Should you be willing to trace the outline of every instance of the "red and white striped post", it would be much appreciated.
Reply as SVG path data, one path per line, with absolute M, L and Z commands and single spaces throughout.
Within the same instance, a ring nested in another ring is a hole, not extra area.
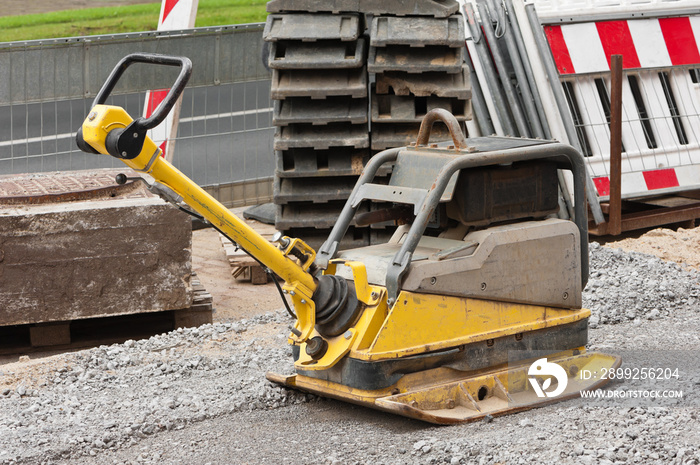
M 198 0 L 162 0 L 158 26 L 157 31 L 163 31 L 185 29 L 194 27 L 198 4 Z M 153 129 L 148 134 L 161 149 L 166 160 L 172 161 L 174 152 L 175 141 L 181 104 L 180 98 L 165 120 L 160 125 Z M 147 91 L 144 109 L 144 117 L 149 117 L 167 95 L 169 89 L 159 89 Z

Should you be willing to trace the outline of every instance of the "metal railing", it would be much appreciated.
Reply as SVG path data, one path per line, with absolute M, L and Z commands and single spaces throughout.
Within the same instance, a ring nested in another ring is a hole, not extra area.
M 680 174 L 693 173 L 700 161 L 700 86 L 697 82 L 697 69 L 693 67 L 678 67 L 670 69 L 640 70 L 626 71 L 622 83 L 622 171 L 628 175 L 623 194 L 634 195 L 653 194 L 659 192 L 650 190 L 642 181 L 645 171 L 676 168 Z M 563 83 L 581 147 L 589 168 L 589 172 L 595 181 L 599 178 L 609 179 L 610 141 L 610 102 L 609 97 L 610 75 L 590 76 L 573 76 Z M 676 191 L 687 187 L 684 179 L 678 179 Z M 636 184 L 632 176 L 636 172 L 639 180 Z
M 123 56 L 137 51 L 186 56 L 193 61 L 193 73 L 184 95 L 173 162 L 180 170 L 231 206 L 268 201 L 271 197 L 271 181 L 274 170 L 273 132 L 269 94 L 270 76 L 261 59 L 263 24 L 249 24 L 160 32 L 148 32 L 7 43 L 0 43 L 0 175 L 40 172 L 120 167 L 118 160 L 80 152 L 74 141 L 74 135 L 91 105 L 94 96 L 113 67 Z M 165 67 L 149 67 L 136 65 L 125 74 L 108 103 L 123 106 L 133 117 L 143 115 L 145 90 L 169 87 L 177 72 Z

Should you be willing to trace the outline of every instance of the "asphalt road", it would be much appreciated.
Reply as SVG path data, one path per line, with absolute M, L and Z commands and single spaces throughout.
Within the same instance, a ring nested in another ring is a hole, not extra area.
M 271 176 L 274 170 L 272 114 L 269 96 L 269 81 L 256 81 L 210 87 L 187 89 L 184 93 L 174 160 L 175 165 L 198 184 L 207 185 Z M 73 136 L 91 106 L 90 98 L 55 102 L 0 106 L 0 175 L 37 172 L 120 167 L 121 163 L 108 157 L 87 154 L 78 150 Z M 108 103 L 124 107 L 132 116 L 143 114 L 144 94 L 128 94 L 114 97 Z

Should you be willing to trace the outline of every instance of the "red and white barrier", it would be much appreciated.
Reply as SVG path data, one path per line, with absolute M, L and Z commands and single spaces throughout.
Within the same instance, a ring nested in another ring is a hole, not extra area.
M 186 29 L 194 27 L 198 4 L 198 0 L 162 0 L 158 26 L 158 31 Z M 149 136 L 161 148 L 163 155 L 168 161 L 172 161 L 174 150 L 174 140 L 176 136 L 180 110 L 181 100 L 179 100 L 168 116 L 160 125 L 149 132 Z M 147 91 L 144 109 L 144 117 L 149 117 L 167 95 L 169 88 Z
M 700 17 L 694 16 L 590 22 L 558 25 L 546 25 L 544 29 L 558 70 L 561 75 L 605 72 L 610 70 L 610 56 L 614 54 L 623 55 L 623 69 L 652 68 L 700 64 Z
M 700 166 L 686 166 L 682 167 L 636 172 L 622 173 L 622 195 L 633 195 L 640 192 L 651 191 L 659 192 L 667 190 L 671 192 L 679 187 L 696 185 L 700 179 Z M 594 177 L 593 181 L 598 193 L 602 197 L 609 196 L 610 192 L 610 180 L 608 176 L 602 176 L 600 177 Z
M 600 4 L 584 6 L 576 12 L 572 1 L 554 0 L 546 5 L 542 28 L 560 79 L 568 83 L 569 100 L 576 101 L 580 130 L 585 134 L 589 155 L 586 159 L 589 174 L 601 200 L 609 195 L 609 110 L 604 102 L 610 87 L 610 57 L 614 54 L 623 55 L 623 68 L 638 87 L 634 90 L 627 78 L 622 81 L 622 195 L 624 199 L 699 188 L 700 184 L 700 84 L 693 70 L 700 69 L 700 15 L 678 14 L 662 14 L 667 3 L 656 1 L 655 5 L 647 5 L 647 18 L 638 18 L 633 6 L 620 4 L 625 0 L 610 0 L 610 7 Z M 555 137 L 566 140 L 556 124 L 552 131 Z M 604 16 L 602 20 L 594 20 L 594 16 Z M 534 2 L 539 13 L 541 4 Z

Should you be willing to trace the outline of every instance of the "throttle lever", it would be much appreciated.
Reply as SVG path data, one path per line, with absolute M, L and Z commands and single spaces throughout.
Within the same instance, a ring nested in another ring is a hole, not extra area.
M 166 185 L 159 182 L 152 182 L 152 183 L 140 176 L 130 177 L 123 173 L 121 173 L 116 175 L 115 179 L 116 183 L 122 185 L 129 181 L 143 181 L 150 192 L 160 197 L 164 200 L 180 208 L 180 204 L 183 200 L 183 197 Z
M 147 184 L 149 183 L 143 178 L 139 176 L 136 176 L 130 177 L 123 173 L 118 173 L 115 178 L 115 182 L 120 185 L 124 185 L 125 184 L 129 181 L 135 181 L 133 182 L 142 181 Z

